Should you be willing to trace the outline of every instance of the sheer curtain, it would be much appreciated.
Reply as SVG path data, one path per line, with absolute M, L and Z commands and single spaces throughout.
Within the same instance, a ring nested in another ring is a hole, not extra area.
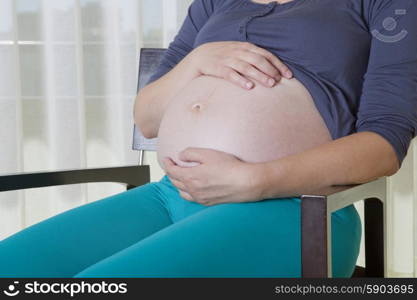
M 186 13 L 190 0 L 142 0 L 0 0 L 0 173 L 7 173 L 130 165 L 138 163 L 138 153 L 131 150 L 133 122 L 133 103 L 136 92 L 138 59 L 140 47 L 167 47 Z M 123 191 L 124 187 L 120 184 L 100 183 L 0 193 L 0 239 L 5 237 L 23 228 L 67 209 Z M 157 170 L 152 173 L 154 181 L 163 174 Z M 149 156 L 154 167 L 153 157 Z
M 138 154 L 131 150 L 133 119 L 133 102 L 135 97 L 139 48 L 144 47 L 167 47 L 185 16 L 190 0 L 0 0 L 0 174 L 50 170 L 117 166 L 137 164 Z M 26 227 L 65 210 L 124 191 L 123 185 L 108 183 L 76 185 L 0 193 L 0 240 Z M 417 218 L 416 180 L 414 172 L 417 161 L 417 150 L 414 143 L 400 172 L 390 178 L 388 210 L 388 255 L 390 276 L 416 276 L 417 262 L 416 236 Z M 158 180 L 163 174 L 156 162 L 156 156 L 152 153 L 146 156 L 145 161 L 151 165 L 152 181 Z M 362 249 L 358 264 L 364 264 L 362 239 Z M 362 204 L 356 204 L 361 214 L 363 208 Z

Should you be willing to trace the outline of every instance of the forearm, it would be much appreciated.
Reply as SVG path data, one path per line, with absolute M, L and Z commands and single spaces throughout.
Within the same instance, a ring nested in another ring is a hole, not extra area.
M 348 188 L 347 186 L 371 181 L 380 177 L 393 175 L 398 169 L 398 161 L 394 149 L 384 138 L 373 132 L 362 132 L 352 134 L 297 154 L 291 155 L 258 165 L 260 177 L 259 183 L 263 199 L 296 196 L 305 194 L 326 195 Z
M 177 65 L 162 77 L 141 89 L 135 100 L 134 109 L 134 119 L 135 123 L 140 129 L 143 135 L 147 138 L 151 138 L 156 137 L 162 117 L 171 98 L 182 89 L 193 79 L 199 76 L 198 72 L 190 63 L 191 58 L 190 54 L 181 60 Z

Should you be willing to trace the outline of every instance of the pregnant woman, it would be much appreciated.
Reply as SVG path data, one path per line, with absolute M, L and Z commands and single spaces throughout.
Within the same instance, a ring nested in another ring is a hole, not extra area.
M 290 1 L 234 0 L 195 0 L 190 7 L 185 22 L 167 50 L 157 71 L 137 96 L 134 111 L 135 122 L 146 138 L 158 137 L 158 161 L 166 173 L 161 180 L 70 210 L 27 228 L 0 242 L 0 276 L 23 277 L 300 277 L 300 194 L 328 194 L 345 189 L 346 185 L 362 183 L 381 177 L 395 174 L 401 165 L 417 128 L 417 0 L 294 0 Z M 358 255 L 361 236 L 361 222 L 354 206 L 350 205 L 331 214 L 333 277 L 352 276 Z

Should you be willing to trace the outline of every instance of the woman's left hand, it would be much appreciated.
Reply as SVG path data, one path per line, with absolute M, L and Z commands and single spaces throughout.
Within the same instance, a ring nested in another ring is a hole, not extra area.
M 163 161 L 167 175 L 171 181 L 179 190 L 181 197 L 190 201 L 194 201 L 207 206 L 223 203 L 232 202 L 246 202 L 262 200 L 262 176 L 261 164 L 251 163 L 244 162 L 235 156 L 225 152 L 206 148 L 201 148 L 189 147 L 179 153 L 179 159 L 186 162 L 197 162 L 198 165 L 190 167 L 183 167 L 176 164 L 171 158 L 165 157 Z

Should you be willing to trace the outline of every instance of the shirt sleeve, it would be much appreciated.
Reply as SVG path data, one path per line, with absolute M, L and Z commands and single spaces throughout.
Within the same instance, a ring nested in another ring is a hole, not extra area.
M 401 166 L 406 155 L 411 141 L 416 135 L 417 127 L 417 0 L 373 0 L 374 5 L 368 13 L 369 18 L 368 23 L 372 37 L 368 68 L 364 78 L 363 88 L 357 115 L 356 126 L 357 132 L 372 131 L 382 136 L 391 144 L 395 151 L 400 165 Z
M 150 78 L 147 83 L 148 84 L 158 79 L 168 72 L 188 54 L 193 48 L 195 38 L 200 30 L 214 11 L 215 0 L 194 0 L 188 9 L 187 15 L 179 31 L 165 52 L 158 67 L 155 72 Z

